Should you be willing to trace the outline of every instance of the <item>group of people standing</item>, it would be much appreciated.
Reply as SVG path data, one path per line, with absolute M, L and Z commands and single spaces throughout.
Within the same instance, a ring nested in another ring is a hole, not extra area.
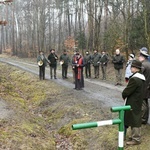
M 102 80 L 106 80 L 106 69 L 108 61 L 109 61 L 108 56 L 105 51 L 102 51 L 102 52 L 100 55 L 96 49 L 95 48 L 94 53 L 93 55 L 90 55 L 88 51 L 86 51 L 86 55 L 84 56 L 85 66 L 85 74 L 86 78 L 91 78 L 91 64 L 93 65 L 94 69 L 94 78 L 99 78 L 99 73 L 100 67 L 101 65 L 102 75 Z
M 125 69 L 125 81 L 127 85 L 123 91 L 122 93 L 122 97 L 125 101 L 125 105 L 129 105 L 131 106 L 131 110 L 129 111 L 125 111 L 124 121 L 125 129 L 125 136 L 126 138 L 127 130 L 130 126 L 131 128 L 131 135 L 126 143 L 128 145 L 137 145 L 141 143 L 141 126 L 142 124 L 146 124 L 148 123 L 149 115 L 149 103 L 148 101 L 150 97 L 150 66 L 148 50 L 145 46 L 139 50 L 139 53 L 137 58 L 136 58 L 134 53 L 131 53 L 128 58 Z M 123 65 L 125 61 L 123 55 L 121 55 L 120 50 L 116 48 L 115 54 L 112 59 L 112 63 L 114 64 L 115 73 L 116 77 L 116 84 L 114 85 L 122 85 L 122 79 Z
M 56 75 L 57 63 L 58 57 L 55 53 L 55 49 L 51 49 L 48 58 L 45 57 L 47 56 L 45 56 L 43 51 L 40 51 L 39 53 L 39 57 L 38 55 L 37 60 L 39 68 L 39 76 L 40 80 L 45 79 L 45 68 L 47 65 L 48 63 L 50 67 L 50 78 L 52 79 L 54 76 L 54 79 L 57 79 Z
M 135 54 L 130 54 L 125 68 L 125 81 L 127 84 L 126 88 L 122 91 L 122 97 L 125 101 L 125 105 L 131 105 L 131 111 L 125 111 L 124 121 L 125 129 L 125 136 L 129 127 L 131 127 L 131 135 L 130 140 L 126 143 L 129 145 L 135 145 L 140 144 L 141 140 L 141 124 L 147 124 L 149 117 L 149 105 L 148 100 L 150 97 L 150 63 L 148 60 L 149 56 L 147 47 L 140 48 L 138 59 L 135 59 Z M 108 56 L 105 51 L 102 51 L 100 55 L 96 49 L 92 55 L 87 50 L 84 57 L 78 52 L 80 51 L 75 51 L 73 56 L 71 60 L 65 49 L 59 59 L 55 53 L 55 49 L 51 49 L 51 50 L 49 55 L 47 59 L 41 50 L 37 60 L 39 67 L 39 79 L 45 79 L 45 68 L 48 62 L 50 69 L 50 79 L 57 79 L 56 72 L 57 64 L 58 59 L 62 67 L 62 78 L 67 80 L 68 66 L 71 65 L 72 67 L 73 77 L 75 85 L 75 90 L 81 90 L 84 86 L 84 79 L 83 70 L 85 66 L 85 74 L 86 78 L 91 78 L 91 65 L 93 65 L 94 71 L 94 78 L 99 78 L 99 69 L 101 65 L 102 73 L 102 80 L 106 80 L 106 70 L 108 62 L 109 61 Z M 125 60 L 119 49 L 116 49 L 115 54 L 112 58 L 112 62 L 114 66 L 116 78 L 116 86 L 122 85 L 122 78 L 123 68 Z
M 72 62 L 66 50 L 64 50 L 62 56 L 61 54 L 59 59 L 55 52 L 55 49 L 51 49 L 50 52 L 49 56 L 46 58 L 43 52 L 44 51 L 40 51 L 38 58 L 37 56 L 37 61 L 39 64 L 39 78 L 41 79 L 45 79 L 45 67 L 46 67 L 48 63 L 50 67 L 50 78 L 53 79 L 57 79 L 56 75 L 57 63 L 58 59 L 62 67 L 62 77 L 63 79 L 67 79 L 68 67 L 70 65 L 72 66 L 73 76 L 75 85 L 75 89 L 80 90 L 84 87 L 83 66 L 84 68 L 85 66 L 85 74 L 86 78 L 91 78 L 91 64 L 93 65 L 94 69 L 94 78 L 99 78 L 99 67 L 101 66 L 103 78 L 101 79 L 106 80 L 106 69 L 108 61 L 109 60 L 107 55 L 106 55 L 105 51 L 102 51 L 102 54 L 100 55 L 97 50 L 94 50 L 94 54 L 91 55 L 88 50 L 85 52 L 85 56 L 82 56 L 79 52 L 78 50 L 74 51 L 74 54 L 72 58 Z M 79 81 L 81 82 L 79 85 Z M 81 80 L 78 79 L 81 78 Z M 42 62 L 41 64 L 39 63 Z
M 148 60 L 149 55 L 146 47 L 144 47 L 140 49 L 138 59 L 135 59 L 135 55 L 133 54 L 131 54 L 129 55 L 129 59 L 126 66 L 126 74 L 125 78 L 127 83 L 128 83 L 125 89 L 123 90 L 122 95 L 122 96 L 125 101 L 125 105 L 129 105 L 131 106 L 131 110 L 129 111 L 125 111 L 124 121 L 125 127 L 125 138 L 126 136 L 127 130 L 130 126 L 131 128 L 131 135 L 126 143 L 128 145 L 137 145 L 141 143 L 141 126 L 142 124 L 146 124 L 148 123 L 149 115 L 149 105 L 148 100 L 150 97 L 150 63 Z

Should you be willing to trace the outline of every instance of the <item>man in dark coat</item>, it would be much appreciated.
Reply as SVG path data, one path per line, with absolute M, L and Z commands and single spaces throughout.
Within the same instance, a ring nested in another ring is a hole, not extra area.
M 40 50 L 39 55 L 37 58 L 37 62 L 39 67 L 39 76 L 40 80 L 43 79 L 44 81 L 45 77 L 45 68 L 47 65 L 48 60 L 47 59 L 44 54 L 42 50 L 41 52 Z
M 68 66 L 70 62 L 70 59 L 68 55 L 67 56 L 67 52 L 65 49 L 63 53 L 60 57 L 60 63 L 62 66 L 62 77 L 63 79 L 67 79 L 68 78 L 67 75 L 68 70 Z
M 76 55 L 74 62 L 72 65 L 74 66 L 75 78 L 75 89 L 78 90 L 82 90 L 80 89 L 84 88 L 84 78 L 83 73 L 84 61 L 82 56 L 77 52 Z
M 90 56 L 89 51 L 86 51 L 86 55 L 84 57 L 85 68 L 85 72 L 86 78 L 91 78 L 91 54 Z
M 92 56 L 92 63 L 94 68 L 94 72 L 95 78 L 99 78 L 99 71 L 100 61 L 101 57 L 99 53 L 98 55 L 98 52 L 95 48 L 94 53 Z
M 140 73 L 141 67 L 142 69 L 142 64 L 141 62 L 137 60 L 133 60 L 131 67 L 131 71 L 133 74 L 130 78 L 127 87 L 123 90 L 122 95 L 122 96 L 125 101 L 125 105 L 129 105 L 131 106 L 131 110 L 129 111 L 125 111 L 124 119 L 125 131 L 125 133 L 127 129 L 130 125 L 131 129 L 131 138 L 132 140 L 127 142 L 128 145 L 135 145 L 140 144 L 141 137 L 141 133 L 140 129 L 142 121 L 141 119 L 142 111 L 143 92 L 142 90 L 143 90 L 145 78 L 143 74 Z
M 114 65 L 115 72 L 116 76 L 116 84 L 114 85 L 122 85 L 121 81 L 122 83 L 122 72 L 123 68 L 124 58 L 120 53 L 120 50 L 118 49 L 116 49 L 116 53 L 113 57 L 112 62 Z
M 146 82 L 145 82 L 143 90 L 144 96 L 142 107 L 142 122 L 143 124 L 147 124 L 149 117 L 149 105 L 148 100 L 150 97 L 150 62 L 148 60 L 149 54 L 147 53 L 148 51 L 146 47 L 144 47 L 140 49 L 139 61 L 143 62 L 142 63 L 143 69 L 142 67 L 142 72 L 144 75 L 146 79 Z
M 106 71 L 108 60 L 109 62 L 108 56 L 107 56 L 105 51 L 102 51 L 102 53 L 100 61 L 102 72 L 102 77 L 103 75 L 102 80 L 106 80 Z
M 73 79 L 73 83 L 75 83 L 75 65 L 73 65 L 77 63 L 75 62 L 76 60 L 76 54 L 80 52 L 78 50 L 74 50 L 74 53 L 72 57 L 72 67 Z
M 51 49 L 50 51 L 50 55 L 48 57 L 50 68 L 50 74 L 51 80 L 53 78 L 53 74 L 52 72 L 54 69 L 54 79 L 57 79 L 56 75 L 57 63 L 58 57 L 55 53 L 55 49 Z

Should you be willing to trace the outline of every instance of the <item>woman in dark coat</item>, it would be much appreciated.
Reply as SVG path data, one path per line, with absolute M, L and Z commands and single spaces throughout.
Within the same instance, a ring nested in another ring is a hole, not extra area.
M 142 109 L 143 91 L 143 87 L 145 79 L 144 75 L 138 72 L 140 71 L 142 67 L 142 63 L 140 61 L 134 60 L 132 63 L 131 67 L 131 71 L 133 74 L 130 78 L 127 87 L 123 90 L 122 95 L 123 99 L 126 101 L 125 104 L 125 105 L 129 105 L 131 106 L 131 110 L 129 111 L 125 111 L 124 121 L 125 127 L 131 127 L 132 135 L 132 140 L 127 142 L 128 145 L 133 145 L 140 144 L 140 139 L 141 137 L 140 132 L 141 122 L 142 124 L 141 116 L 142 112 L 141 107 Z

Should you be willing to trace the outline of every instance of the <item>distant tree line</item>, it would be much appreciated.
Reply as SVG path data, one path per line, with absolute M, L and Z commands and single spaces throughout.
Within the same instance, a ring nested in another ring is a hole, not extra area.
M 107 53 L 113 54 L 115 48 L 119 47 L 127 55 L 131 52 L 136 52 L 136 50 L 144 46 L 150 48 L 150 0 L 22 0 L 16 0 L 10 5 L 6 5 L 0 4 L 0 20 L 5 20 L 9 23 L 5 26 L 0 24 L 0 49 L 4 50 L 8 48 L 12 49 L 13 55 L 24 57 L 32 57 L 36 56 L 38 51 L 41 50 L 48 52 L 51 48 L 55 48 L 59 52 L 61 52 L 63 48 L 66 48 L 64 42 L 68 37 L 72 37 L 76 41 L 78 41 L 71 50 L 72 50 L 76 47 L 83 51 L 86 49 L 91 51 L 94 49 L 102 50 L 102 49 L 107 51 Z

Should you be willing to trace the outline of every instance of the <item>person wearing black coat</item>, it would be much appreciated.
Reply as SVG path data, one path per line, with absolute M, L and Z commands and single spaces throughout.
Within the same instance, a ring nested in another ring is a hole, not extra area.
M 116 53 L 113 57 L 112 62 L 114 65 L 115 72 L 116 76 L 116 84 L 114 85 L 122 85 L 121 81 L 122 83 L 122 75 L 123 69 L 124 57 L 120 54 L 120 50 L 118 49 L 116 49 Z
M 150 97 L 150 62 L 148 60 L 149 54 L 147 53 L 148 51 L 146 47 L 144 47 L 140 49 L 139 61 L 143 62 L 142 63 L 143 69 L 142 67 L 142 72 L 144 75 L 146 79 L 146 81 L 144 85 L 143 91 L 144 95 L 142 107 L 142 124 L 147 124 L 149 117 L 149 104 L 148 100 Z
M 63 53 L 60 57 L 60 63 L 62 67 L 62 77 L 63 79 L 67 79 L 69 77 L 67 77 L 69 62 L 70 64 L 70 59 L 68 55 L 67 56 L 67 52 L 65 49 Z
M 78 52 L 78 50 L 75 50 L 73 55 L 72 58 L 72 68 L 73 78 L 73 82 L 75 85 L 75 67 L 74 65 L 76 62 L 75 63 L 76 59 L 76 55 Z
M 136 145 L 141 143 L 141 127 L 142 121 L 141 117 L 142 113 L 143 92 L 144 83 L 145 81 L 145 77 L 144 75 L 140 73 L 141 67 L 142 69 L 142 64 L 141 62 L 137 60 L 133 60 L 131 67 L 131 71 L 133 74 L 130 78 L 128 83 L 126 87 L 123 91 L 122 93 L 122 97 L 125 101 L 125 105 L 129 105 L 131 106 L 131 110 L 127 111 L 125 111 L 124 118 L 125 132 L 125 136 L 126 134 L 127 129 L 130 125 L 131 129 L 131 140 L 126 143 L 128 145 Z
M 101 56 L 102 55 L 98 54 L 98 52 L 95 48 L 94 53 L 92 56 L 92 62 L 94 69 L 94 74 L 95 78 L 99 78 L 99 69 Z
M 91 78 L 91 54 L 90 56 L 89 51 L 86 51 L 86 55 L 84 56 L 85 70 L 85 74 L 86 78 Z
M 55 49 L 51 49 L 50 51 L 50 55 L 48 57 L 50 68 L 50 77 L 52 80 L 53 76 L 53 69 L 54 71 L 54 79 L 57 79 L 56 75 L 57 63 L 58 57 L 55 53 Z
M 106 72 L 107 64 L 109 60 L 107 55 L 105 51 L 103 49 L 100 61 L 102 73 L 102 80 L 106 80 Z

